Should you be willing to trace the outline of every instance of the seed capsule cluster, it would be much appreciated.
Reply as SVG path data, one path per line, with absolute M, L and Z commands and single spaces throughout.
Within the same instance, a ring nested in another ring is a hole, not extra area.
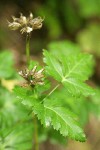
M 37 71 L 37 66 L 33 66 L 35 67 L 31 70 L 28 69 L 22 70 L 19 72 L 19 75 L 23 77 L 26 81 L 25 85 L 29 85 L 32 86 L 35 85 L 33 86 L 38 85 L 43 85 L 44 84 L 43 80 L 44 74 L 43 75 L 44 68 L 40 69 L 42 70 Z
M 14 16 L 12 16 L 13 22 L 9 22 L 8 20 L 8 26 L 11 30 L 15 30 L 20 29 L 20 31 L 23 35 L 23 33 L 27 33 L 30 34 L 33 30 L 38 29 L 40 29 L 42 27 L 42 23 L 44 19 L 43 19 L 40 17 L 33 18 L 33 14 L 31 12 L 29 16 L 29 17 L 22 16 L 24 15 L 21 13 L 19 18 L 17 18 Z

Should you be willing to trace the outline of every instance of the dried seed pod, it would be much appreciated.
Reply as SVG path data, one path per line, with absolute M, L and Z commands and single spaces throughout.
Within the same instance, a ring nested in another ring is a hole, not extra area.
M 23 34 L 24 33 L 28 33 L 32 32 L 33 29 L 31 27 L 27 27 L 27 26 L 23 28 L 19 31 Z
M 20 31 L 22 34 L 25 33 L 30 34 L 33 30 L 38 29 L 40 29 L 42 27 L 42 23 L 44 19 L 40 18 L 42 17 L 33 18 L 33 14 L 31 13 L 30 13 L 29 17 L 22 16 L 24 15 L 21 13 L 19 18 L 17 18 L 13 16 L 12 15 L 13 22 L 8 22 L 8 26 L 11 30 L 15 30 L 20 29 Z
M 8 23 L 8 27 L 12 30 L 16 30 L 20 28 L 21 26 L 21 24 L 14 21 L 15 22 L 10 23 L 9 21 Z
M 31 70 L 27 69 L 23 70 L 20 71 L 19 74 L 21 76 L 26 80 L 25 85 L 28 84 L 26 85 L 32 86 L 39 85 L 43 85 L 44 83 L 43 79 L 44 77 L 44 73 L 43 75 L 44 68 L 40 69 L 42 70 L 36 71 L 37 70 L 37 66 L 33 66 L 35 67 Z

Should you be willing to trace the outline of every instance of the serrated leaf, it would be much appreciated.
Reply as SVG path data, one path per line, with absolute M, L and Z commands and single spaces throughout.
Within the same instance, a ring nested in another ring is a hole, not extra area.
M 47 73 L 55 78 L 56 80 L 61 81 L 63 74 L 62 75 L 62 70 L 61 66 L 57 61 L 52 55 L 49 55 L 51 54 L 46 51 L 43 52 L 45 53 L 43 53 L 45 57 L 44 58 L 44 62 L 47 64 L 46 69 Z
M 47 74 L 51 75 L 55 79 L 63 84 L 67 90 L 68 91 L 74 95 L 78 95 L 82 94 L 86 96 L 89 95 L 94 94 L 94 90 L 86 84 L 85 83 L 84 81 L 88 80 L 88 79 L 91 75 L 93 70 L 94 62 L 91 55 L 87 54 L 81 54 L 81 53 L 74 55 L 68 55 L 68 57 L 67 57 L 63 55 L 63 58 L 62 56 L 57 58 L 55 57 L 50 53 L 46 51 L 44 51 L 44 62 L 45 62 L 47 66 L 46 67 Z
M 94 95 L 95 92 L 94 91 L 91 87 L 79 80 L 71 78 L 70 77 L 67 81 L 66 78 L 62 83 L 67 90 L 69 92 L 73 94 L 71 95 L 76 95 L 74 94 L 78 95 L 83 94 L 84 96 L 93 95 Z
M 48 134 L 48 137 L 51 143 L 56 144 L 56 145 L 60 143 L 61 145 L 65 145 L 66 146 L 68 141 L 66 137 L 62 136 L 57 130 L 51 129 Z
M 58 107 L 54 105 L 52 100 L 50 104 L 50 102 L 47 98 L 44 102 L 45 103 L 40 103 L 41 101 L 37 100 L 39 99 L 34 98 L 34 93 L 29 92 L 29 90 L 21 87 L 16 87 L 14 90 L 14 91 L 17 95 L 20 100 L 21 100 L 24 105 L 31 106 L 31 108 L 35 114 L 37 114 L 38 119 L 42 121 L 40 122 L 46 127 L 53 126 L 54 129 L 59 130 L 62 135 L 64 136 L 68 136 L 72 138 L 73 139 L 81 141 L 85 141 L 85 136 L 82 130 L 78 124 L 76 120 L 77 119 L 75 115 L 71 112 L 63 107 Z
M 55 107 L 48 105 L 47 100 L 46 103 L 42 104 L 36 103 L 33 109 L 33 111 L 36 115 L 37 114 L 38 119 L 40 119 L 42 124 L 46 127 L 50 127 L 48 126 L 52 125 L 54 129 L 59 130 L 62 135 L 64 136 L 68 136 L 73 139 L 83 142 L 86 140 L 85 135 L 83 132 L 83 131 L 78 124 L 76 120 L 76 117 L 73 113 L 66 109 L 62 107 Z
M 92 105 L 94 104 L 90 101 L 87 101 L 89 100 L 85 97 L 83 96 L 79 97 L 81 96 L 77 97 L 73 96 L 67 92 L 66 93 L 66 89 L 64 88 L 60 89 L 59 89 L 54 92 L 53 93 L 49 98 L 48 103 L 51 103 L 49 104 L 54 106 L 53 107 L 61 106 L 64 107 L 68 109 L 75 114 L 77 114 L 78 119 L 82 127 L 88 122 L 90 111 L 88 105 L 88 103 L 92 103 Z M 53 102 L 52 100 L 53 98 Z M 95 108 L 95 105 L 94 106 Z

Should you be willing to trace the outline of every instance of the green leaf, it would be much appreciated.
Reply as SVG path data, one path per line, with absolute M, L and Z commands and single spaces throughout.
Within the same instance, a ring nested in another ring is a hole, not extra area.
M 19 86 L 15 86 L 15 88 L 13 90 L 18 99 L 20 100 L 22 104 L 27 105 L 29 107 L 33 106 L 34 102 L 37 98 L 37 94 L 36 96 L 35 91 L 33 91 L 33 90 L 29 88 L 30 89 L 26 88 L 23 88 Z
M 67 90 L 69 92 L 73 94 L 71 95 L 78 95 L 83 94 L 84 96 L 93 95 L 95 94 L 94 90 L 89 86 L 81 81 L 76 79 L 70 78 L 67 80 L 66 78 L 62 83 Z
M 49 81 L 48 80 L 44 80 L 44 85 L 40 86 L 41 85 L 36 85 L 35 88 L 36 92 L 37 90 L 38 96 L 40 96 L 40 97 L 44 95 L 44 93 L 50 89 L 51 85 Z
M 2 131 L 5 127 L 9 128 L 7 127 L 12 127 L 17 122 L 26 118 L 26 116 L 28 120 L 29 117 L 27 115 L 28 113 L 24 106 L 20 103 L 18 103 L 18 101 L 13 93 L 9 91 L 5 88 L 1 86 L 0 87 L 0 123 L 1 129 Z
M 5 88 L 1 86 L 0 87 L 0 125 L 2 128 L 6 126 L 7 126 L 7 127 L 12 125 L 13 123 L 14 122 L 18 119 L 17 116 L 14 115 L 16 111 L 16 106 L 14 104 L 15 100 L 13 94 L 11 93 Z
M 54 129 L 59 130 L 62 135 L 64 136 L 68 136 L 72 138 L 73 139 L 81 141 L 85 141 L 85 136 L 82 130 L 78 124 L 77 121 L 77 117 L 70 111 L 63 107 L 58 106 L 56 105 L 55 107 L 55 102 L 51 100 L 47 99 L 42 104 L 41 102 L 38 98 L 38 97 L 36 98 L 33 92 L 30 90 L 20 87 L 15 87 L 14 91 L 19 99 L 21 100 L 24 105 L 28 106 L 33 110 L 34 114 L 37 114 L 38 119 L 42 121 L 40 122 L 46 127 L 54 126 L 53 127 Z
M 52 125 L 55 130 L 59 130 L 62 135 L 64 136 L 68 136 L 73 139 L 83 142 L 86 140 L 85 133 L 84 135 L 83 131 L 78 124 L 76 120 L 77 119 L 75 115 L 71 112 L 63 107 L 54 107 L 48 103 L 47 99 L 46 102 L 47 103 L 41 104 L 38 103 L 34 105 L 33 111 L 36 115 L 37 114 L 38 119 L 40 119 L 42 124 L 46 127 L 48 127 Z
M 81 51 L 80 47 L 76 44 L 75 44 L 70 41 L 67 41 L 66 39 L 66 41 L 52 42 L 48 45 L 48 48 L 53 55 L 59 57 L 61 56 L 59 55 L 64 55 L 68 56 L 70 54 L 75 54 L 80 52 Z
M 14 63 L 12 62 L 14 62 L 13 59 L 13 55 L 11 51 L 4 51 L 0 53 L 0 78 L 10 78 L 14 76 L 15 72 L 15 70 L 13 68 Z
M 61 106 L 66 108 L 67 109 L 68 109 L 75 114 L 77 114 L 78 118 L 79 121 L 81 126 L 83 127 L 88 121 L 90 112 L 88 105 L 88 103 L 92 103 L 92 104 L 95 108 L 95 104 L 94 106 L 93 103 L 85 97 L 83 96 L 79 97 L 81 96 L 77 97 L 73 96 L 67 92 L 66 93 L 66 89 L 64 88 L 60 89 L 59 89 L 55 91 L 51 96 L 50 94 L 50 98 L 49 103 L 53 105 L 53 107 Z M 53 98 L 53 102 L 52 100 Z
M 12 150 L 16 149 L 18 150 L 22 149 L 24 150 L 28 149 L 32 149 L 32 145 L 33 131 L 34 131 L 33 128 L 33 123 L 29 121 L 30 122 L 22 122 L 16 123 L 16 125 L 11 127 L 10 130 L 12 131 L 5 136 L 6 137 L 0 138 L 0 148 L 3 148 L 1 149 L 0 150 L 4 149 L 8 149 Z M 6 133 L 8 129 L 6 127 L 5 131 Z
M 55 79 L 64 85 L 64 86 L 67 90 L 69 92 L 74 95 L 78 95 L 82 94 L 86 96 L 93 94 L 94 94 L 94 90 L 86 84 L 85 83 L 84 81 L 88 80 L 88 79 L 91 75 L 93 70 L 94 62 L 91 55 L 87 54 L 82 54 L 82 53 L 71 55 L 66 56 L 61 54 L 60 57 L 57 58 L 53 56 L 50 52 L 44 51 L 44 62 L 45 62 L 47 66 L 46 67 L 47 74 L 52 76 Z
M 55 78 L 56 80 L 61 81 L 63 74 L 62 75 L 62 70 L 61 66 L 57 60 L 49 53 L 47 51 L 43 51 L 45 52 L 43 53 L 45 57 L 44 58 L 44 62 L 47 64 L 46 69 L 47 73 Z
M 65 145 L 66 146 L 68 141 L 66 137 L 62 136 L 57 130 L 51 129 L 48 133 L 48 138 L 52 144 L 56 144 L 56 145 L 60 143 L 61 145 Z

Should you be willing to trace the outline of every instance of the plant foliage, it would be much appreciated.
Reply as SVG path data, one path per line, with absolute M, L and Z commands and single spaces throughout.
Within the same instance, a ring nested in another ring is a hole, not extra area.
M 0 89 L 0 124 L 1 128 L 0 133 L 0 146 L 1 150 L 8 148 L 12 150 L 13 149 L 32 149 L 33 145 L 33 131 L 34 133 L 33 115 L 37 116 L 38 121 L 39 139 L 40 142 L 47 140 L 48 138 L 52 141 L 62 141 L 62 143 L 65 143 L 65 138 L 69 137 L 72 139 L 82 142 L 86 141 L 86 137 L 82 127 L 87 121 L 89 117 L 89 112 L 94 112 L 98 116 L 100 111 L 94 111 L 97 110 L 92 107 L 98 105 L 98 100 L 97 100 L 99 96 L 94 96 L 94 89 L 89 86 L 86 82 L 91 76 L 93 71 L 94 63 L 93 59 L 91 55 L 80 52 L 79 47 L 75 46 L 75 51 L 74 48 L 74 44 L 64 41 L 59 44 L 57 43 L 53 43 L 49 45 L 49 52 L 45 50 L 43 53 L 44 57 L 43 59 L 45 63 L 45 70 L 44 74 L 45 78 L 43 80 L 45 84 L 43 85 L 37 85 L 33 87 L 22 87 L 18 85 L 14 87 L 14 94 L 7 89 L 1 84 Z M 11 77 L 6 75 L 9 69 L 13 70 L 10 64 L 5 70 L 5 74 L 2 73 L 2 78 Z M 29 67 L 30 71 L 36 64 L 35 62 L 31 62 Z M 54 85 L 50 84 L 49 78 L 47 77 L 52 77 L 55 83 Z M 90 95 L 91 103 L 87 100 Z M 12 62 L 12 58 L 9 58 L 10 63 Z M 4 52 L 0 57 L 6 53 Z M 58 46 L 58 52 L 56 51 Z
M 61 100 L 58 98 L 60 97 L 56 98 L 54 96 L 53 100 L 50 96 L 54 94 L 56 89 L 57 88 L 63 86 L 64 90 L 65 88 L 65 93 L 60 92 L 62 93 L 59 94 L 63 97 L 64 94 L 66 94 L 66 102 L 67 100 L 67 95 L 69 95 L 74 99 L 78 96 L 87 96 L 92 95 L 94 94 L 94 90 L 84 82 L 91 76 L 93 67 L 94 65 L 92 56 L 88 54 L 84 54 L 82 53 L 78 50 L 76 50 L 76 54 L 72 55 L 72 52 L 68 52 L 65 56 L 65 52 L 64 50 L 62 54 L 60 50 L 57 54 L 59 55 L 54 55 L 53 51 L 49 52 L 45 50 L 43 53 L 44 55 L 44 61 L 46 64 L 45 71 L 47 76 L 51 76 L 58 82 L 58 86 L 54 88 L 54 89 L 51 93 L 46 96 L 42 94 L 39 95 L 36 91 L 36 86 L 33 90 L 29 89 L 25 89 L 20 87 L 15 87 L 14 91 L 23 104 L 31 108 L 33 112 L 37 115 L 38 118 L 45 127 L 50 127 L 48 126 L 52 125 L 54 129 L 59 130 L 62 135 L 71 137 L 73 139 L 81 141 L 85 141 L 86 139 L 84 134 L 78 123 L 78 121 L 77 117 L 73 111 L 67 107 L 64 107 L 63 102 L 64 104 L 64 99 L 60 105 L 56 103 Z M 55 107 L 55 103 L 57 104 Z M 65 45 L 67 45 L 66 42 Z
M 66 55 L 62 55 L 62 54 L 58 57 L 57 58 L 55 57 L 50 53 L 46 51 L 44 51 L 44 56 L 45 56 L 44 61 L 47 65 L 46 68 L 47 73 L 52 76 L 59 82 L 60 82 L 64 85 L 68 92 L 69 92 L 74 95 L 81 94 L 85 95 L 86 96 L 90 95 L 94 93 L 93 89 L 86 85 L 84 82 L 85 81 L 90 77 L 92 69 L 91 68 L 93 67 L 92 60 L 92 56 L 87 54 L 81 54 L 81 53 L 74 55 L 68 55 L 66 58 Z

